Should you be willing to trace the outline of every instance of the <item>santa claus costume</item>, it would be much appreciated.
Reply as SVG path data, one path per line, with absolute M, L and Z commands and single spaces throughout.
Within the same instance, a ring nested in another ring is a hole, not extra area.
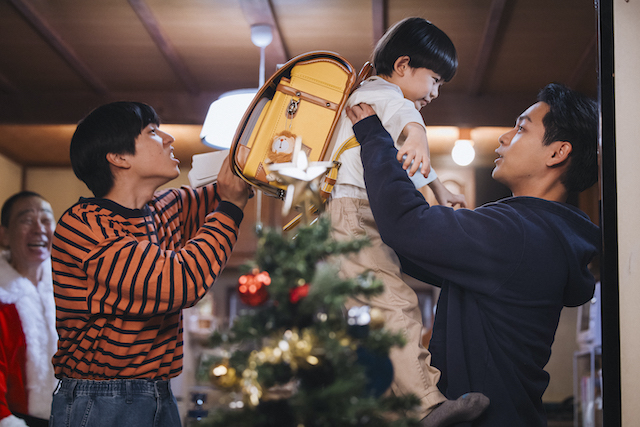
M 51 359 L 57 348 L 57 333 L 55 327 L 55 307 L 50 260 L 46 261 L 43 276 L 37 287 L 29 280 L 18 273 L 9 262 L 9 251 L 1 251 L 0 256 L 0 427 L 26 427 L 27 423 L 13 414 L 20 414 L 48 420 L 50 416 L 52 396 L 57 383 L 54 373 Z

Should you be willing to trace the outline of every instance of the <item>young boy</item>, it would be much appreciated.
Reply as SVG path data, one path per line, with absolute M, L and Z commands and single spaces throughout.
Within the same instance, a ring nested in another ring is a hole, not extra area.
M 488 406 L 488 399 L 479 393 L 468 394 L 455 401 L 448 401 L 437 388 L 440 371 L 430 366 L 430 353 L 421 345 L 422 329 L 422 318 L 416 293 L 403 281 L 399 260 L 394 251 L 382 242 L 369 205 L 359 147 L 345 150 L 338 159 L 341 164 L 327 209 L 332 221 L 332 234 L 336 240 L 347 240 L 366 235 L 372 244 L 357 254 L 341 258 L 341 273 L 351 278 L 371 269 L 384 284 L 385 290 L 382 295 L 369 299 L 352 299 L 348 307 L 366 305 L 382 310 L 386 329 L 405 334 L 407 343 L 402 349 L 393 349 L 390 354 L 394 369 L 394 378 L 391 388 L 395 394 L 403 395 L 412 393 L 420 399 L 421 406 L 417 414 L 424 426 L 443 426 L 476 418 Z M 347 103 L 348 107 L 364 102 L 372 106 L 399 149 L 397 160 L 401 162 L 417 189 L 429 183 L 439 203 L 465 206 L 464 197 L 450 193 L 437 178 L 433 169 L 425 179 L 425 175 L 430 169 L 429 153 L 424 122 L 418 110 L 437 98 L 441 84 L 452 79 L 457 69 L 457 55 L 454 45 L 445 33 L 426 20 L 416 17 L 397 22 L 380 40 L 373 53 L 373 60 L 377 75 L 367 80 L 352 94 Z M 336 141 L 346 141 L 353 136 L 351 121 L 344 116 L 338 124 Z
M 159 129 L 159 118 L 149 105 L 131 102 L 117 102 L 97 108 L 79 123 L 71 141 L 70 156 L 74 172 L 94 194 L 95 198 L 83 198 L 62 215 L 53 238 L 52 260 L 59 349 L 53 359 L 56 375 L 61 381 L 52 401 L 52 426 L 110 426 L 121 425 L 177 427 L 182 424 L 168 380 L 182 372 L 183 349 L 181 309 L 195 304 L 215 282 L 232 251 L 250 192 L 248 185 L 234 175 L 226 164 L 222 167 L 217 183 L 196 189 L 186 187 L 156 192 L 158 187 L 179 176 L 178 161 L 173 155 L 173 137 Z

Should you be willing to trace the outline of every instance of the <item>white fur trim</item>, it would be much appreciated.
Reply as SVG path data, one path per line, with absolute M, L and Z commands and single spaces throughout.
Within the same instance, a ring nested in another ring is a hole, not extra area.
M 19 274 L 8 262 L 8 252 L 0 252 L 0 301 L 9 304 L 14 304 L 20 317 L 27 347 L 26 356 L 26 385 L 28 393 L 28 401 L 29 415 L 45 419 L 50 418 L 52 395 L 57 383 L 51 359 L 57 349 L 58 336 L 55 327 L 55 305 L 51 275 L 51 262 L 47 261 L 43 279 L 36 288 L 32 282 Z
M 6 417 L 1 420 L 0 421 L 0 427 L 28 427 L 24 420 L 23 420 L 12 415 L 11 415 L 7 417 Z

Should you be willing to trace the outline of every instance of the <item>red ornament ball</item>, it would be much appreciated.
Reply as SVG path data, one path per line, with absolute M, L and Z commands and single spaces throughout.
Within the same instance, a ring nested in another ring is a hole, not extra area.
M 238 291 L 240 296 L 240 300 L 245 304 L 251 306 L 258 306 L 266 302 L 269 298 L 269 294 L 266 287 L 271 284 L 271 279 L 267 271 L 260 272 L 256 269 L 251 273 L 239 277 L 238 284 Z
M 307 296 L 309 291 L 309 283 L 305 283 L 304 285 L 295 287 L 290 289 L 290 302 L 295 304 L 296 303 L 301 299 Z

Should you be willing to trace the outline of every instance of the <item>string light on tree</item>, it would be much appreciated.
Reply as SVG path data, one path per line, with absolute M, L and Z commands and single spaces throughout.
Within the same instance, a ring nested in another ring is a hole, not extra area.
M 236 370 L 232 367 L 230 367 L 228 359 L 225 359 L 220 362 L 211 366 L 209 373 L 209 379 L 213 385 L 219 388 L 224 389 L 231 389 L 237 386 L 238 382 L 238 379 L 236 375 Z

